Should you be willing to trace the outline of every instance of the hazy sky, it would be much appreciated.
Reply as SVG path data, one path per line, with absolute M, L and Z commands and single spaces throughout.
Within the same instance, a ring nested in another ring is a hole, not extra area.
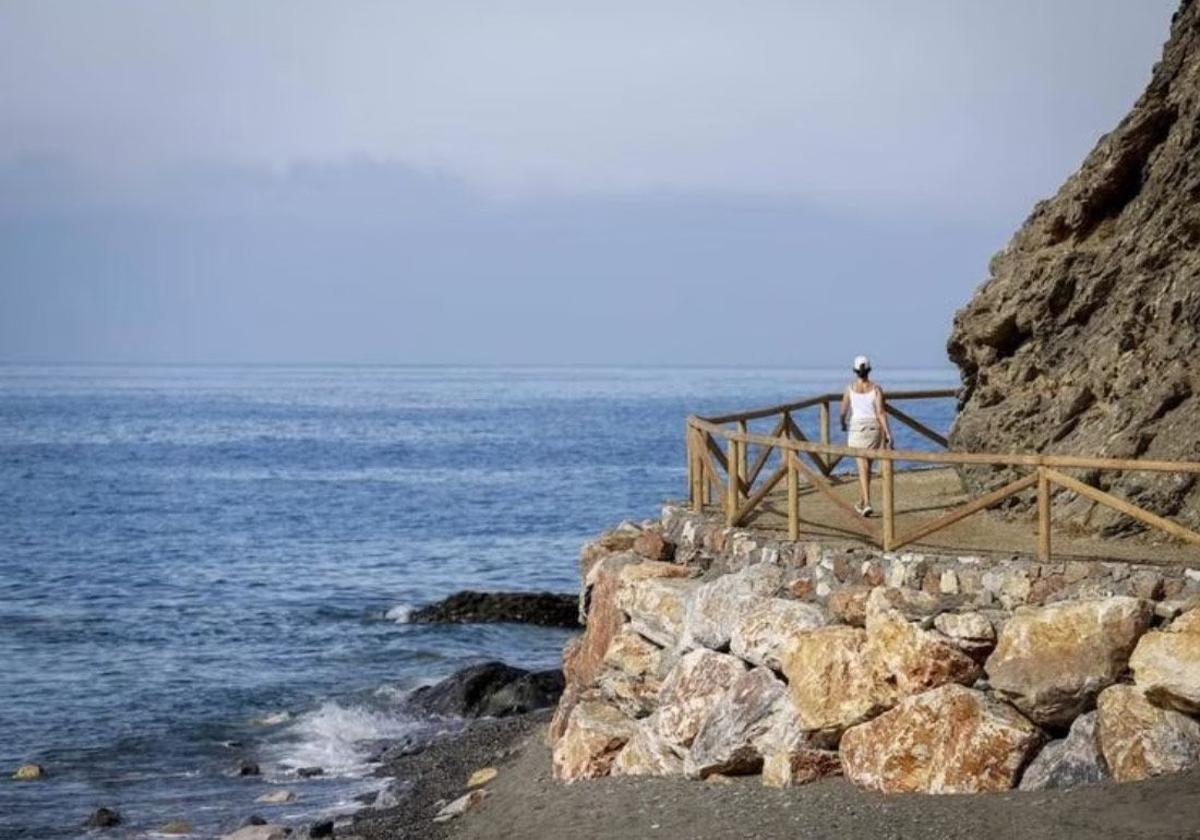
M 1141 93 L 1167 34 L 1175 0 L 884 0 L 513 2 L 306 2 L 302 0 L 3 0 L 0 4 L 0 360 L 181 361 L 553 362 L 826 365 L 869 351 L 882 367 L 942 363 L 951 314 L 986 276 L 986 265 L 1039 198 L 1049 195 Z

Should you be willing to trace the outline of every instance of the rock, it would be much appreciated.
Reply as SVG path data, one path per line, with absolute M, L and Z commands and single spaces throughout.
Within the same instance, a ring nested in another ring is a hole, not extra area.
M 440 601 L 415 609 L 409 616 L 409 623 L 461 624 L 466 623 L 518 623 L 568 628 L 579 627 L 578 600 L 577 595 L 542 592 L 487 592 L 463 590 Z
M 282 825 L 267 824 L 265 825 L 253 825 L 243 827 L 229 834 L 223 835 L 221 840 L 286 840 L 292 830 Z
M 255 799 L 255 803 L 266 804 L 285 804 L 295 801 L 296 797 L 294 792 L 284 789 L 279 789 L 267 793 L 260 796 Z
M 746 670 L 746 666 L 739 658 L 705 649 L 698 649 L 685 654 L 665 678 L 659 699 L 660 705 L 656 716 L 658 732 L 668 743 L 681 747 L 690 747 L 704 720 L 725 693 Z
M 672 560 L 674 553 L 674 546 L 665 540 L 662 535 L 654 531 L 647 530 L 638 535 L 633 542 L 632 549 L 635 553 L 649 560 L 663 562 Z
M 468 779 L 466 785 L 468 788 L 472 788 L 484 785 L 493 780 L 497 777 L 499 773 L 497 768 L 493 767 L 487 767 L 474 771 Z
M 318 766 L 311 766 L 298 768 L 296 772 L 300 778 L 312 778 L 322 776 L 324 772 L 323 768 Z
M 553 715 L 547 730 L 547 745 L 551 747 L 555 744 L 565 731 L 571 712 L 586 692 L 577 683 L 569 682 L 566 686 Z
M 774 713 L 780 702 L 786 700 L 786 687 L 767 667 L 757 667 L 741 675 L 719 699 L 704 719 L 685 759 L 684 772 L 692 778 L 704 778 L 711 774 L 742 775 L 758 772 L 762 765 L 762 738 L 770 732 L 774 721 Z
M 628 615 L 631 629 L 663 647 L 673 646 L 683 637 L 690 601 L 699 584 L 692 580 L 662 577 L 645 577 L 638 574 L 626 574 L 634 570 L 643 571 L 636 566 L 628 566 L 623 570 L 618 604 Z
M 1099 600 L 1057 603 L 1039 608 L 1018 608 L 999 636 L 997 646 L 985 665 L 991 686 L 1013 702 L 1021 711 L 1040 725 L 1064 728 L 1077 716 L 1090 708 L 1099 692 L 1116 681 L 1125 669 L 1131 652 L 1148 625 L 1151 612 L 1146 603 L 1131 597 L 1115 597 Z
M 324 838 L 334 838 L 334 828 L 335 822 L 331 819 L 326 819 L 312 823 L 308 829 L 308 837 L 311 840 L 321 840 Z
M 907 587 L 890 586 L 886 587 L 875 587 L 869 594 L 865 612 L 869 613 L 873 602 L 876 610 L 890 609 L 898 613 L 906 620 L 924 622 L 925 626 L 939 614 L 956 606 L 960 601 L 949 596 L 943 596 Z
M 434 685 L 417 688 L 410 696 L 409 703 L 426 714 L 463 717 L 499 717 L 523 713 L 554 705 L 562 694 L 564 683 L 562 672 L 557 670 L 533 672 L 492 661 L 465 668 Z
M 245 827 L 264 826 L 268 824 L 268 821 L 264 818 L 255 814 L 246 818 L 240 827 L 245 828 Z
M 950 435 L 951 450 L 970 452 L 1038 452 L 1192 460 L 1200 449 L 1200 371 L 1197 350 L 1200 345 L 1200 254 L 1193 224 L 1196 194 L 1200 188 L 1200 136 L 1193 130 L 1200 118 L 1200 80 L 1194 71 L 1200 52 L 1200 3 L 1184 2 L 1174 17 L 1170 38 L 1143 94 L 1117 128 L 1103 135 L 1081 166 L 1049 200 L 1039 202 L 1009 244 L 989 262 L 990 276 L 956 317 L 947 348 L 963 379 L 959 411 Z M 1107 472 L 1089 482 L 1193 529 L 1200 528 L 1200 482 L 1168 473 Z M 1126 516 L 1060 489 L 1052 496 L 1054 523 L 1112 534 L 1144 528 Z M 973 497 L 1013 478 L 1014 472 L 966 466 L 961 474 Z M 1033 493 L 1009 510 L 1031 509 Z
M 752 605 L 761 599 L 772 596 L 781 585 L 784 570 L 771 564 L 756 564 L 736 573 L 724 575 L 702 585 L 696 590 L 687 623 L 688 638 L 691 642 L 716 650 L 724 649 L 730 644 L 733 628 L 740 616 Z
M 812 605 L 778 598 L 765 598 L 753 604 L 734 623 L 730 641 L 730 649 L 732 653 L 754 664 L 778 670 L 782 667 L 782 651 L 789 645 L 794 634 L 806 632 L 825 625 L 824 616 L 820 609 Z
M 889 589 L 877 588 L 868 599 L 866 626 L 868 641 L 866 651 L 869 662 L 861 666 L 878 668 L 878 681 L 892 690 L 887 699 L 889 705 L 901 698 L 952 682 L 967 685 L 974 683 L 981 673 L 979 663 L 956 647 L 943 641 L 939 634 L 923 630 L 908 621 L 900 611 L 890 606 L 894 601 L 888 598 Z
M 938 631 L 951 638 L 961 640 L 984 643 L 993 643 L 996 638 L 994 627 L 986 617 L 977 612 L 966 613 L 941 613 L 934 618 L 934 626 Z
M 631 676 L 653 675 L 658 673 L 662 657 L 662 649 L 630 629 L 626 628 L 614 636 L 603 658 L 604 665 L 618 670 Z
M 599 700 L 585 699 L 578 703 L 571 712 L 564 734 L 555 744 L 553 750 L 553 771 L 556 778 L 565 781 L 604 776 L 608 774 L 614 759 L 636 731 L 635 723 L 614 706 Z
M 657 718 L 652 717 L 643 721 L 633 736 L 619 753 L 613 763 L 611 771 L 613 775 L 643 776 L 667 776 L 682 775 L 684 768 L 684 760 L 658 732 Z
M 236 769 L 236 775 L 241 776 L 257 776 L 261 774 L 261 769 L 257 762 L 250 760 L 241 760 Z
M 96 809 L 86 820 L 83 824 L 85 828 L 100 829 L 105 829 L 114 827 L 121 824 L 123 820 L 120 814 L 115 810 L 103 806 Z
M 159 829 L 159 833 L 170 835 L 183 835 L 192 833 L 193 829 L 190 823 L 182 820 L 172 820 L 162 825 Z
M 28 763 L 19 766 L 14 772 L 12 776 L 13 780 L 20 781 L 25 781 L 38 780 L 46 777 L 46 770 L 40 765 L 32 763 Z
M 866 604 L 873 587 L 862 585 L 851 585 L 834 591 L 827 597 L 826 604 L 832 620 L 856 627 L 865 627 L 866 615 Z
M 762 772 L 762 784 L 767 787 L 780 788 L 788 788 L 803 785 L 825 777 L 841 775 L 842 771 L 840 756 L 837 751 L 803 747 L 793 750 L 770 753 L 765 756 Z
M 1191 714 L 1200 713 L 1200 620 L 1200 610 L 1193 610 L 1177 619 L 1163 631 L 1151 631 L 1142 636 L 1129 660 L 1136 684 L 1153 703 Z
M 584 593 L 586 602 L 586 630 L 579 642 L 569 663 L 564 659 L 564 668 L 569 682 L 584 688 L 592 686 L 602 667 L 603 659 L 613 638 L 624 626 L 627 619 L 618 602 L 621 589 L 620 573 L 627 566 L 637 562 L 634 554 L 619 554 L 604 557 L 592 567 L 585 581 Z
M 479 805 L 490 793 L 485 789 L 477 789 L 469 792 L 443 807 L 433 819 L 434 823 L 443 823 L 460 817 Z
M 880 684 L 867 658 L 867 633 L 862 629 L 844 626 L 831 626 L 797 635 L 783 658 L 783 671 L 789 682 L 788 689 L 796 715 L 803 729 L 825 733 L 835 733 L 866 720 L 886 708 L 891 693 L 886 686 Z
M 844 774 L 857 785 L 884 792 L 971 793 L 1011 789 L 1022 767 L 1041 743 L 1041 731 L 1010 706 L 989 698 L 984 693 L 955 684 L 950 684 L 904 699 L 899 705 L 870 721 L 847 730 L 841 740 L 840 751 Z
M 1077 718 L 1073 723 L 1067 737 L 1048 743 L 1024 771 L 1019 788 L 1026 791 L 1056 789 L 1068 789 L 1107 781 L 1110 777 L 1107 765 L 1101 752 L 1097 735 L 1096 712 L 1090 712 Z
M 652 675 L 633 676 L 615 669 L 603 672 L 597 680 L 596 687 L 599 693 L 631 718 L 644 718 L 656 709 L 663 682 Z
M 405 787 L 397 783 L 392 783 L 379 790 L 370 806 L 376 810 L 385 810 L 394 808 L 400 805 L 404 797 L 406 791 Z
M 1200 723 L 1184 714 L 1155 706 L 1135 686 L 1115 685 L 1102 691 L 1097 700 L 1097 728 L 1100 747 L 1113 778 L 1119 782 L 1136 781 L 1160 775 L 1188 770 L 1200 764 Z
M 580 579 L 587 583 L 594 568 L 607 557 L 617 554 L 627 554 L 633 551 L 634 542 L 641 533 L 641 529 L 629 523 L 623 523 L 622 526 L 604 533 L 598 538 L 585 544 L 581 549 L 580 560 Z M 586 609 L 581 613 L 586 616 Z

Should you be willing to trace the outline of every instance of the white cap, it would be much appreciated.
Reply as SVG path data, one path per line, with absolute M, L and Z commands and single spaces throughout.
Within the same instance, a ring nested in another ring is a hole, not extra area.
M 852 370 L 859 371 L 865 369 L 869 369 L 871 366 L 870 359 L 864 355 L 859 355 L 855 357 Z

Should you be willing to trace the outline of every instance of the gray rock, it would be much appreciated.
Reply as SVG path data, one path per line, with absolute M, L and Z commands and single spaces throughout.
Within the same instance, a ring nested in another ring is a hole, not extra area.
M 1027 767 L 1020 783 L 1020 789 L 1028 791 L 1054 789 L 1066 789 L 1103 782 L 1111 778 L 1107 765 L 1101 752 L 1097 734 L 1096 713 L 1091 712 L 1077 718 L 1071 726 L 1068 736 L 1048 743 Z
M 114 827 L 122 823 L 122 816 L 116 810 L 102 806 L 97 809 L 90 815 L 84 823 L 84 827 L 89 828 L 105 829 Z
M 498 717 L 519 714 L 554 705 L 562 694 L 564 683 L 562 672 L 557 670 L 531 672 L 499 662 L 488 662 L 464 669 L 434 685 L 419 688 L 410 695 L 409 703 L 423 712 L 445 716 L 470 717 Z
M 757 667 L 739 677 L 705 717 L 685 759 L 684 770 L 687 775 L 696 778 L 704 778 L 714 773 L 736 775 L 759 772 L 763 761 L 762 738 L 771 731 L 775 720 L 774 713 L 779 704 L 786 699 L 786 686 L 766 667 Z

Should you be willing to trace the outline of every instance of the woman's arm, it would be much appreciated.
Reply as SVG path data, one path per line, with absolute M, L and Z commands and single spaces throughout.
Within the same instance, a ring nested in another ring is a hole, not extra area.
M 892 436 L 885 407 L 884 398 L 882 388 L 876 386 L 875 401 L 875 408 L 876 418 L 883 432 L 885 445 L 892 446 Z
M 848 417 L 850 409 L 850 403 L 849 388 L 847 387 L 843 393 L 840 410 L 840 424 L 842 431 L 847 431 L 848 427 Z

